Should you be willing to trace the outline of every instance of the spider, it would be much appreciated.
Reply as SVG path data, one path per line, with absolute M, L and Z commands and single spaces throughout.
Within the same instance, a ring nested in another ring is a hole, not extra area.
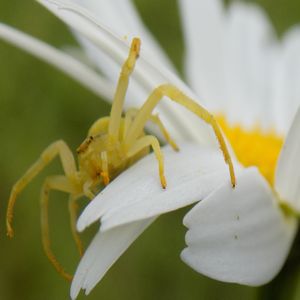
M 228 165 L 232 186 L 235 187 L 235 175 L 231 159 L 221 132 L 213 116 L 206 110 L 171 84 L 164 84 L 155 88 L 141 108 L 128 110 L 122 117 L 123 105 L 131 73 L 133 72 L 140 48 L 140 38 L 133 38 L 128 57 L 122 67 L 112 105 L 110 116 L 98 119 L 90 128 L 87 137 L 77 149 L 78 161 L 78 170 L 72 152 L 63 140 L 59 140 L 49 145 L 42 153 L 39 158 L 13 186 L 9 200 L 6 217 L 7 235 L 12 238 L 14 233 L 12 226 L 14 205 L 17 197 L 33 178 L 57 156 L 59 155 L 65 175 L 55 175 L 46 178 L 42 187 L 41 198 L 41 222 L 43 247 L 46 255 L 57 271 L 67 280 L 71 280 L 72 276 L 65 271 L 52 252 L 50 243 L 48 217 L 48 202 L 50 189 L 70 193 L 69 208 L 71 219 L 71 226 L 72 234 L 81 255 L 82 253 L 82 245 L 75 226 L 76 220 L 76 200 L 83 195 L 93 200 L 96 190 L 106 185 L 120 173 L 138 160 L 147 155 L 152 147 L 158 162 L 160 182 L 164 190 L 167 184 L 164 174 L 164 161 L 159 142 L 155 136 L 146 134 L 144 128 L 147 121 L 153 121 L 159 128 L 166 140 L 174 150 L 178 151 L 177 145 L 171 138 L 158 116 L 151 113 L 160 100 L 165 96 L 185 107 L 210 125 L 213 129 L 224 156 L 225 161 Z

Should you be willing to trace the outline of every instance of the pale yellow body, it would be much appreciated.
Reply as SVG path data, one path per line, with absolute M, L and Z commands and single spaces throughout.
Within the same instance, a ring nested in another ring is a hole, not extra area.
M 82 245 L 75 228 L 76 218 L 76 200 L 83 195 L 93 199 L 98 190 L 132 164 L 149 153 L 151 147 L 158 161 L 160 181 L 162 188 L 166 188 L 166 180 L 164 174 L 164 167 L 163 156 L 158 139 L 154 136 L 145 134 L 144 129 L 146 122 L 151 121 L 157 125 L 168 143 L 172 146 L 175 151 L 179 149 L 164 127 L 158 116 L 151 113 L 159 101 L 165 96 L 184 106 L 212 126 L 229 169 L 232 186 L 235 187 L 235 178 L 232 163 L 221 132 L 213 116 L 206 110 L 175 87 L 169 84 L 162 85 L 154 89 L 144 104 L 140 109 L 132 109 L 126 112 L 124 117 L 122 117 L 123 106 L 130 75 L 134 69 L 135 63 L 139 54 L 140 40 L 136 37 L 132 43 L 129 55 L 122 68 L 113 102 L 110 116 L 98 119 L 91 127 L 87 137 L 77 149 L 78 161 L 78 168 L 77 168 L 73 154 L 65 142 L 60 140 L 47 147 L 39 158 L 13 187 L 7 208 L 7 233 L 11 238 L 13 234 L 12 223 L 14 205 L 18 195 L 31 180 L 50 162 L 59 154 L 65 174 L 48 177 L 45 181 L 42 189 L 41 200 L 42 213 L 41 217 L 43 246 L 47 256 L 58 272 L 69 281 L 73 277 L 66 273 L 55 257 L 51 250 L 48 221 L 48 199 L 50 190 L 59 190 L 70 194 L 69 205 L 72 233 L 80 253 L 82 255 Z

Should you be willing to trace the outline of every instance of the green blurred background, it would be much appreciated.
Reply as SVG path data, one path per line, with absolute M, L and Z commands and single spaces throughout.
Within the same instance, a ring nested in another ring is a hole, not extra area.
M 12 241 L 7 238 L 5 232 L 5 211 L 11 187 L 51 141 L 63 138 L 74 150 L 84 138 L 88 128 L 95 119 L 109 112 L 109 105 L 105 103 L 61 73 L 36 59 L 0 41 L 0 198 L 0 300 L 69 299 L 69 284 L 59 277 L 44 255 L 41 244 L 40 232 L 39 192 L 43 179 L 49 174 L 62 173 L 58 161 L 45 170 L 24 192 L 18 200 L 15 213 L 15 225 L 16 235 Z M 181 210 L 162 217 L 152 226 L 141 237 L 112 268 L 102 281 L 87 298 L 82 293 L 78 299 L 167 299 L 202 299 L 206 300 L 223 299 L 300 299 L 300 272 L 298 256 L 293 256 L 283 272 L 270 284 L 259 289 L 221 283 L 201 276 L 186 266 L 179 258 L 180 251 L 184 246 L 184 236 L 185 230 L 181 223 L 186 210 Z M 64 25 L 33 0 L 11 1 L 0 0 L 0 21 L 17 27 L 58 47 L 76 43 Z M 182 71 L 183 46 L 176 0 L 135 0 L 144 20 L 170 56 L 176 66 Z M 54 192 L 51 194 L 50 211 L 51 233 L 54 251 L 70 272 L 75 270 L 78 258 L 69 230 L 69 220 L 66 195 Z M 256 2 L 263 6 L 270 16 L 279 36 L 292 25 L 300 21 L 300 0 L 261 0 Z M 96 228 L 93 228 L 82 236 L 86 245 Z M 84 206 L 86 202 L 82 200 L 80 205 Z

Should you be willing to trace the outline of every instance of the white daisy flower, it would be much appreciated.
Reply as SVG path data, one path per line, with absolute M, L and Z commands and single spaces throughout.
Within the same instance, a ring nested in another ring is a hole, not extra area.
M 271 280 L 279 271 L 285 261 L 296 231 L 299 206 L 300 173 L 298 169 L 300 144 L 296 136 L 300 129 L 300 111 L 297 112 L 298 73 L 300 37 L 296 29 L 289 32 L 280 44 L 275 38 L 269 23 L 260 9 L 252 5 L 235 3 L 225 10 L 220 0 L 180 0 L 186 43 L 186 66 L 187 76 L 191 89 L 181 82 L 171 64 L 142 23 L 130 0 L 101 1 L 97 0 L 39 0 L 44 5 L 72 28 L 87 55 L 104 74 L 103 78 L 69 56 L 66 60 L 70 65 L 63 66 L 57 63 L 63 54 L 43 44 L 54 56 L 41 55 L 37 48 L 41 45 L 20 33 L 12 37 L 13 30 L 0 25 L 0 34 L 19 46 L 50 61 L 98 94 L 111 98 L 111 84 L 105 84 L 115 80 L 121 64 L 126 56 L 129 42 L 133 36 L 140 36 L 143 42 L 143 51 L 130 84 L 127 105 L 138 107 L 153 88 L 164 82 L 170 82 L 201 103 L 206 100 L 205 106 L 217 115 L 224 132 L 236 156 L 237 187 L 233 190 L 229 183 L 227 170 L 209 127 L 204 126 L 189 113 L 166 101 L 159 106 L 157 110 L 173 136 L 180 141 L 181 151 L 177 154 L 165 148 L 167 189 L 162 191 L 157 179 L 156 164 L 152 155 L 140 161 L 117 178 L 93 200 L 80 217 L 77 226 L 80 231 L 101 218 L 101 227 L 78 266 L 71 288 L 71 297 L 75 299 L 82 287 L 88 294 L 110 267 L 129 246 L 159 215 L 193 203 L 199 202 L 185 217 L 184 223 L 188 228 L 186 239 L 187 247 L 182 253 L 182 260 L 199 272 L 216 279 L 250 285 L 261 285 Z M 99 89 L 83 75 L 85 71 L 89 77 L 102 82 L 105 89 Z M 80 75 L 74 75 L 70 68 L 76 66 Z M 24 43 L 17 42 L 23 37 Z

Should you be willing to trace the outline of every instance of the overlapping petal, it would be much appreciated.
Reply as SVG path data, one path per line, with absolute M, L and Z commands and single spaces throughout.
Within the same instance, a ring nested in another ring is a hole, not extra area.
M 274 123 L 266 116 L 267 107 L 271 101 L 269 93 L 271 80 L 270 56 L 273 50 L 275 43 L 275 36 L 266 16 L 261 9 L 254 5 L 236 2 L 230 6 L 226 15 L 226 29 L 224 41 L 224 61 L 225 75 L 224 79 L 226 86 L 225 95 L 231 106 L 224 107 L 224 113 L 229 120 L 234 123 L 242 124 L 246 127 L 250 128 L 257 124 L 264 127 L 272 128 Z
M 294 27 L 285 34 L 283 38 L 282 45 L 278 50 L 276 62 L 275 60 L 273 64 L 275 66 L 273 80 L 272 89 L 273 101 L 269 107 L 274 111 L 274 122 L 281 133 L 285 134 L 288 132 L 300 103 L 299 95 L 300 93 L 299 81 L 300 73 L 300 59 L 298 54 L 300 50 L 300 27 Z
M 276 196 L 263 177 L 254 169 L 245 169 L 238 179 L 238 183 L 235 189 L 231 189 L 228 185 L 224 185 L 194 207 L 184 218 L 184 223 L 189 229 L 186 235 L 187 248 L 183 251 L 181 257 L 186 263 L 197 271 L 218 280 L 255 286 L 264 284 L 271 280 L 280 270 L 288 254 L 297 226 L 296 219 L 286 217 L 280 209 Z
M 145 50 L 146 56 L 153 59 L 172 70 L 173 70 L 172 64 L 170 63 L 169 59 L 162 50 L 149 31 L 144 25 L 131 0 L 116 0 L 112 1 L 98 0 L 90 0 L 86 1 L 82 0 L 73 0 L 73 2 L 85 8 L 94 14 L 95 18 L 100 21 L 121 37 L 129 41 L 136 36 L 139 36 L 143 42 Z M 104 68 L 104 63 L 102 60 L 103 53 L 97 49 L 93 49 L 97 52 L 93 54 L 93 60 L 96 64 L 100 63 L 101 69 L 105 72 L 112 72 L 108 68 Z
M 224 63 L 225 57 L 223 57 L 224 49 L 225 17 L 223 3 L 218 0 L 203 0 L 199 1 L 189 0 L 180 0 L 179 3 L 182 17 L 185 43 L 185 65 L 187 78 L 189 83 L 194 90 L 205 99 L 207 99 L 209 108 L 218 111 L 223 107 L 225 90 L 224 73 Z
M 134 241 L 155 219 L 148 219 L 113 229 L 103 233 L 99 231 L 96 235 L 82 258 L 74 276 L 71 287 L 71 298 L 75 299 L 82 288 L 88 294 L 101 279 L 112 265 Z
M 0 23 L 0 38 L 18 47 L 55 67 L 65 73 L 72 78 L 76 80 L 81 84 L 99 96 L 110 100 L 113 97 L 114 89 L 111 83 L 93 70 L 68 54 L 45 43 L 39 40 L 5 24 Z
M 275 187 L 281 199 L 281 201 L 289 203 L 299 214 L 300 212 L 300 168 L 299 170 L 300 162 L 300 141 L 299 137 L 300 131 L 300 108 L 299 108 L 295 117 L 292 125 L 290 129 L 281 153 L 278 163 L 276 172 Z

